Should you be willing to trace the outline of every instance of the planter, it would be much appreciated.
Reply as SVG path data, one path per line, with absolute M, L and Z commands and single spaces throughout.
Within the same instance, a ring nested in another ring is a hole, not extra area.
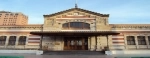
M 38 50 L 37 52 L 36 50 L 36 55 L 42 55 L 43 53 L 43 51 L 42 50 Z
M 110 51 L 105 51 L 105 54 L 108 55 L 112 55 L 112 52 Z

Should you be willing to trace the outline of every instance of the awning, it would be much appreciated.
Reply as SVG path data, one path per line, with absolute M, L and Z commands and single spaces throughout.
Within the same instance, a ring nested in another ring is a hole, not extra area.
M 121 34 L 119 32 L 111 31 L 34 31 L 30 32 L 30 34 L 39 35 L 43 35 L 56 36 L 92 36 L 105 35 L 114 35 Z

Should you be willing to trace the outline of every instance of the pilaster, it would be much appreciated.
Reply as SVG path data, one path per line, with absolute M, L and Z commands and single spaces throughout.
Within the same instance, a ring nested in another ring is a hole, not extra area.
M 134 38 L 135 36 L 135 40 L 136 48 L 139 49 L 138 42 L 137 36 L 135 34 Z
M 97 51 L 101 51 L 102 49 L 101 43 L 101 39 L 100 36 L 97 36 Z
M 92 51 L 95 50 L 96 44 L 95 40 L 96 42 L 95 38 L 96 39 L 94 35 L 91 39 L 91 49 Z
M 91 50 L 91 37 L 88 37 L 88 50 Z
M 145 37 L 147 48 L 149 47 L 149 42 L 147 34 Z
M 29 36 L 28 34 L 26 38 L 26 43 L 24 48 L 27 48 Z
M 19 45 L 18 44 L 19 38 L 21 36 L 16 36 L 16 39 L 15 46 Z
M 124 35 L 125 47 L 125 49 L 128 49 L 127 38 L 126 37 L 128 36 Z
M 6 37 L 5 48 L 7 47 L 9 40 L 9 36 L 7 34 Z
M 28 41 L 28 36 L 30 35 L 25 35 L 26 37 L 25 45 L 24 46 L 24 50 L 26 48 Z

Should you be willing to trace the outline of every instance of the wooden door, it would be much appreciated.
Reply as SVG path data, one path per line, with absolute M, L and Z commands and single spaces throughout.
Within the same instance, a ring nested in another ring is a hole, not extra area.
M 65 37 L 64 40 L 64 50 L 85 50 L 87 46 L 84 44 L 86 43 L 85 38 L 81 37 Z

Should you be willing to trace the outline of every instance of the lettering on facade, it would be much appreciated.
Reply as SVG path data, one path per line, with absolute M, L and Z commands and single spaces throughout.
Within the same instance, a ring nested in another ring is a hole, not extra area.
M 86 20 L 78 19 L 74 20 L 68 20 L 65 22 L 86 22 Z
M 55 45 L 60 45 L 60 43 L 59 42 L 55 42 Z

